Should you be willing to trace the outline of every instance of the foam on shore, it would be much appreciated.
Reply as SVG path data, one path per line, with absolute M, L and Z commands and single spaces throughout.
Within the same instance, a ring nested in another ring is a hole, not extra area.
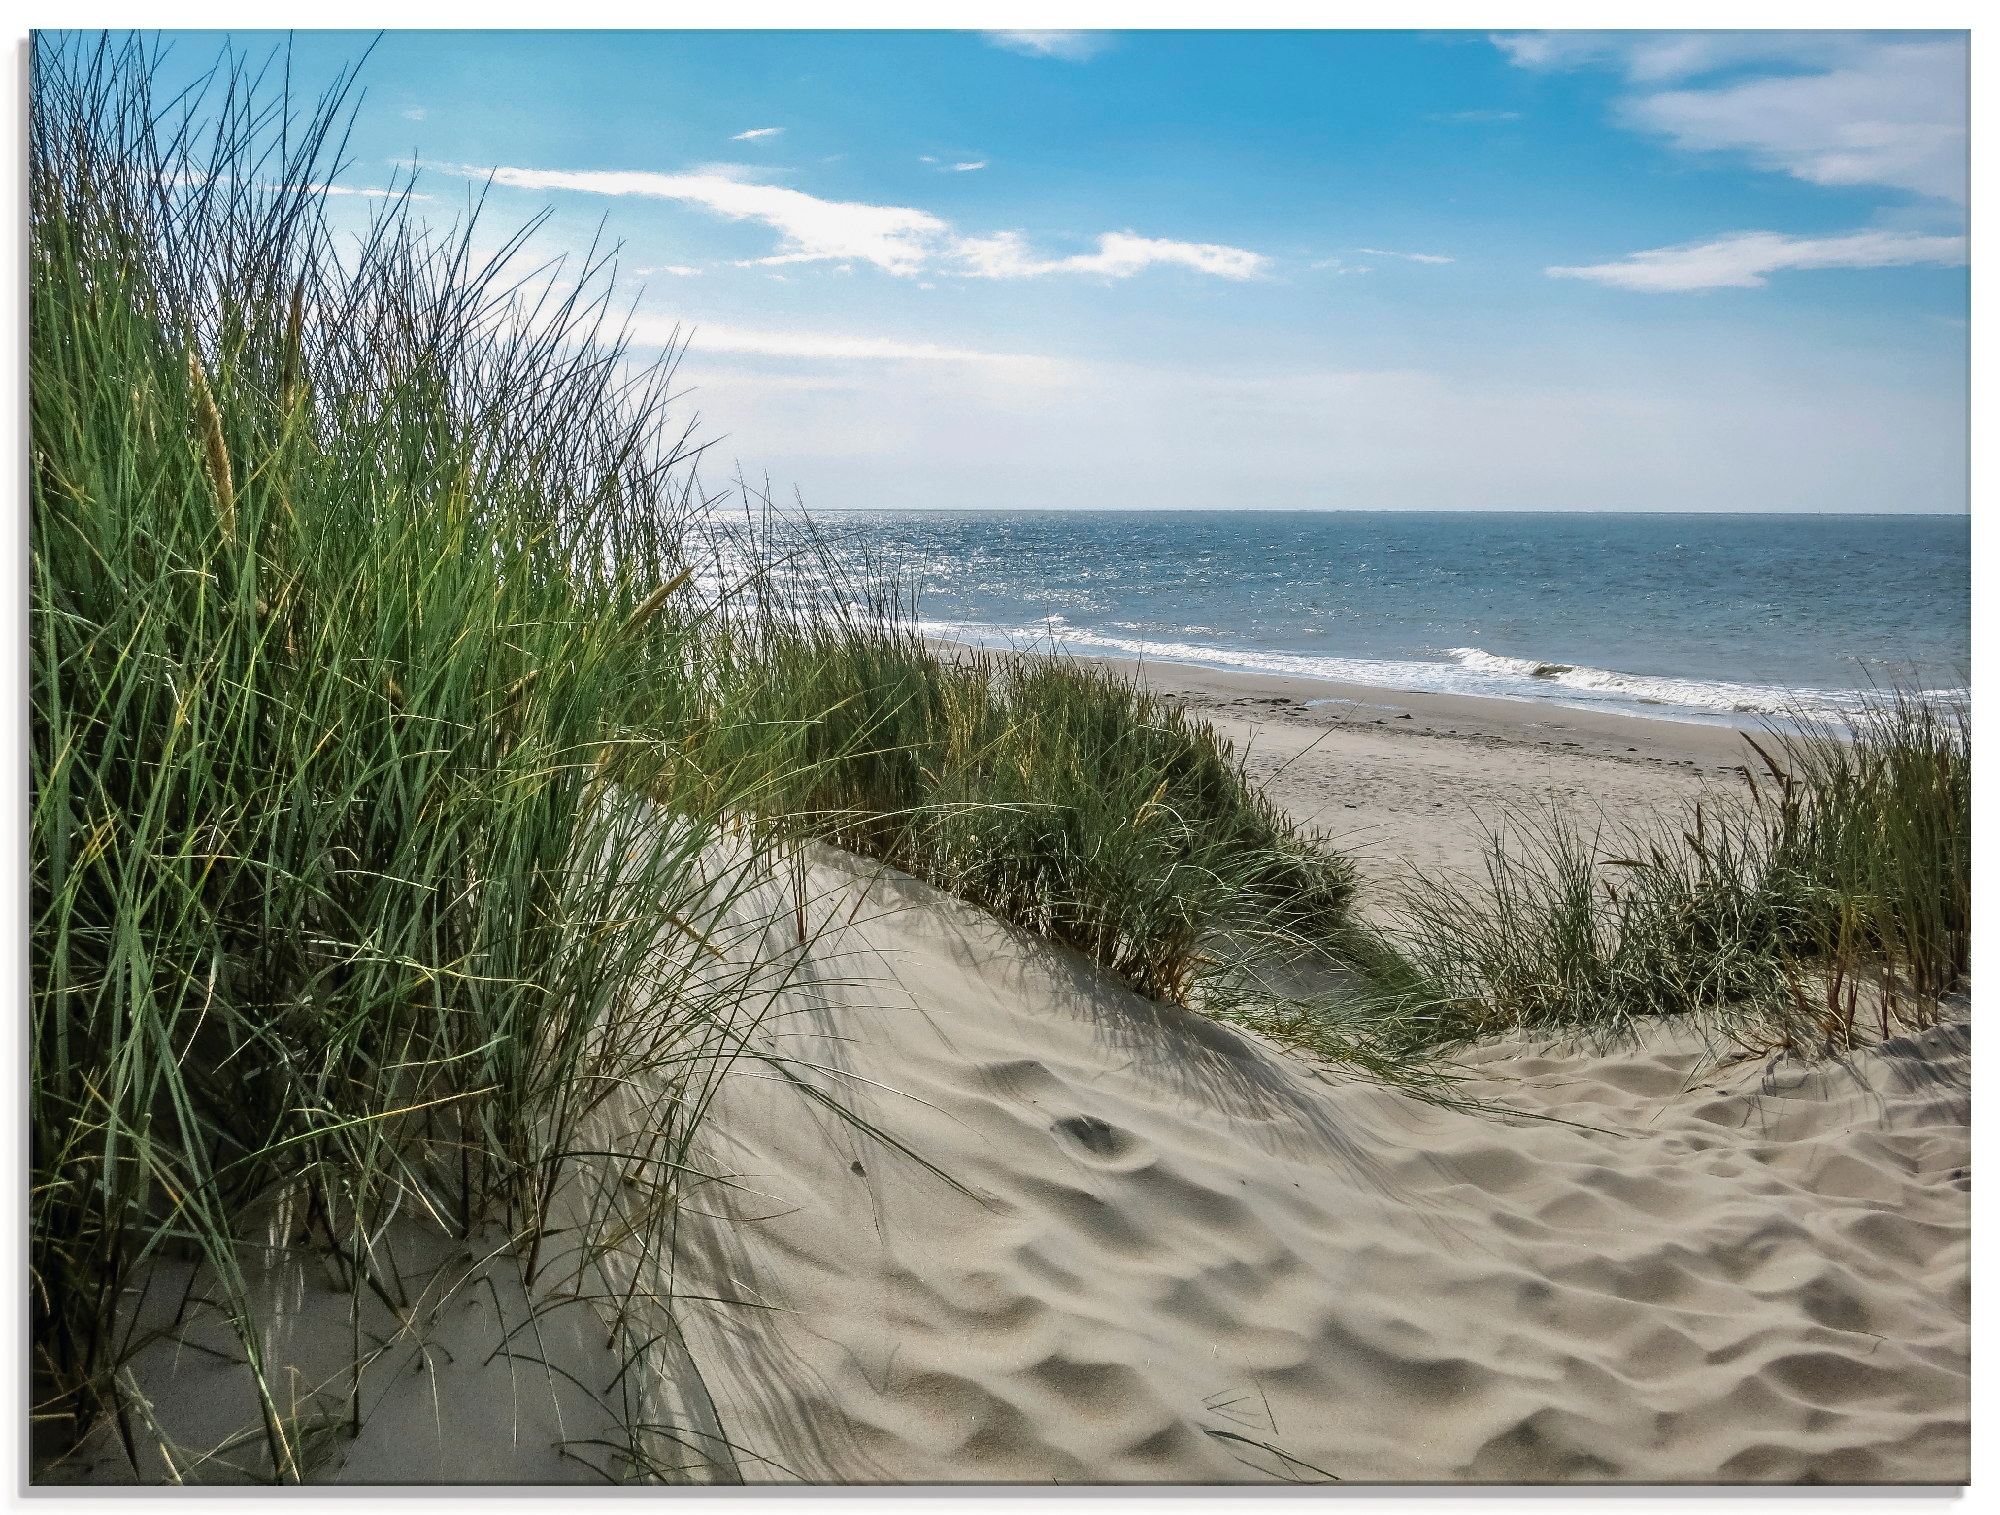
M 1865 710 L 1872 693 L 1867 689 L 1798 688 L 1647 674 L 1499 655 L 1472 646 L 1441 649 L 1436 659 L 1390 659 L 1308 654 L 1122 636 L 1069 624 L 1058 614 L 1026 628 L 922 622 L 918 628 L 927 636 L 1001 649 L 1027 648 L 1092 656 L 1112 655 L 1234 673 L 1271 674 L 1397 690 L 1491 698 L 1755 729 L 1771 718 L 1800 718 L 1838 723 Z M 1969 692 L 1959 687 L 1921 690 L 1930 699 L 1964 699 Z

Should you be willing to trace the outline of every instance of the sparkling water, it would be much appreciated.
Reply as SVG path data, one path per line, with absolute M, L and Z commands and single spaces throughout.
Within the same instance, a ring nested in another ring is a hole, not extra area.
M 1831 713 L 1853 708 L 1870 686 L 1962 691 L 1969 678 L 1969 519 L 1959 516 L 1205 512 L 882 512 L 826 514 L 816 524 L 857 569 L 888 570 L 914 593 L 926 630 L 990 645 L 1030 644 L 1235 670 L 1294 674 L 1411 690 L 1465 693 L 1692 719 L 1742 722 L 1791 710 Z

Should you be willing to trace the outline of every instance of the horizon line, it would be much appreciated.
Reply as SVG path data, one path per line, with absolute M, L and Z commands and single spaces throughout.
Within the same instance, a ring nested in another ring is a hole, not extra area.
M 1410 508 L 1138 506 L 1078 506 L 1074 507 L 957 505 L 953 506 L 816 506 L 809 504 L 799 507 L 807 512 L 840 513 L 1024 514 L 1071 515 L 1098 513 L 1160 514 L 1306 515 L 1357 514 L 1384 515 L 1419 515 L 1428 514 L 1665 517 L 1723 517 L 1727 516 L 1896 519 L 1970 519 L 1970 509 L 1946 511 L 1780 510 L 1768 511 L 1722 510 L 1633 510 L 1533 509 L 1506 507 L 1414 507 Z

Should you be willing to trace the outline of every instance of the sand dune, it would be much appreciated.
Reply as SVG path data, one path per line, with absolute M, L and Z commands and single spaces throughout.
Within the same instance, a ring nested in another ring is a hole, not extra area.
M 862 907 L 828 877 L 828 917 L 855 916 L 817 944 L 771 1037 L 838 1099 L 936 1165 L 949 1182 L 767 1077 L 732 1074 L 716 1114 L 718 1189 L 681 1287 L 747 1286 L 764 1309 L 690 1307 L 689 1339 L 731 1439 L 770 1457 L 743 1461 L 744 1477 L 824 1481 L 1219 1482 L 1250 1480 L 1952 1482 L 1966 1472 L 1966 1029 L 1952 1024 L 1825 1068 L 1757 1058 L 1717 1069 L 1715 1052 L 1681 1032 L 1599 1055 L 1500 1044 L 1481 1049 L 1465 1093 L 1573 1124 L 1458 1114 L 1312 1069 L 1218 1025 L 1126 994 L 1087 967 L 895 874 L 876 879 Z
M 790 976 L 758 1035 L 765 1052 L 724 1076 L 672 1267 L 627 1260 L 618 1276 L 677 1297 L 684 1350 L 662 1318 L 618 1341 L 560 1261 L 529 1291 L 504 1237 L 445 1242 L 405 1220 L 388 1239 L 407 1304 L 342 1292 L 325 1264 L 285 1255 L 264 1283 L 263 1360 L 299 1414 L 301 1460 L 313 1481 L 546 1483 L 630 1477 L 625 1426 L 643 1419 L 685 1428 L 652 1438 L 660 1465 L 741 1482 L 1205 1483 L 1346 1481 L 1955 1482 L 1967 1471 L 1967 1029 L 1953 1023 L 1830 1066 L 1727 1056 L 1667 1027 L 1640 1047 L 1587 1052 L 1495 1043 L 1472 1054 L 1463 1095 L 1523 1111 L 1517 1119 L 1453 1112 L 1310 1066 L 1212 1021 L 1129 994 L 1093 967 L 898 874 L 825 852 L 811 870 L 810 945 L 799 945 L 795 912 L 745 905 L 750 950 Z M 133 1374 L 178 1462 L 144 1455 L 148 1479 L 231 1480 L 254 1468 L 260 1428 L 232 1337 L 210 1316 L 145 1350 Z M 51 1479 L 121 1483 L 132 1473 L 107 1426 Z M 188 1281 L 166 1269 L 148 1306 L 165 1323 Z M 354 1403 L 342 1368 L 357 1343 L 375 1359 Z

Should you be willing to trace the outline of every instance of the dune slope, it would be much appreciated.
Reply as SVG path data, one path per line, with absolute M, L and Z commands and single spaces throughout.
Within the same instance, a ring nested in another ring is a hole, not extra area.
M 1455 1113 L 1317 1071 L 1223 1027 L 1125 993 L 1092 969 L 907 879 L 834 859 L 819 868 L 827 930 L 796 964 L 800 976 L 766 1034 L 816 1087 L 935 1165 L 935 1173 L 751 1064 L 729 1077 L 714 1116 L 714 1184 L 687 1226 L 679 1289 L 744 1301 L 686 1305 L 689 1340 L 748 1479 L 921 1482 L 1545 1481 L 1956 1482 L 1967 1468 L 1967 1030 L 1951 1024 L 1835 1066 L 1719 1057 L 1683 1031 L 1599 1055 L 1500 1044 L 1480 1049 L 1466 1094 L 1572 1124 Z

